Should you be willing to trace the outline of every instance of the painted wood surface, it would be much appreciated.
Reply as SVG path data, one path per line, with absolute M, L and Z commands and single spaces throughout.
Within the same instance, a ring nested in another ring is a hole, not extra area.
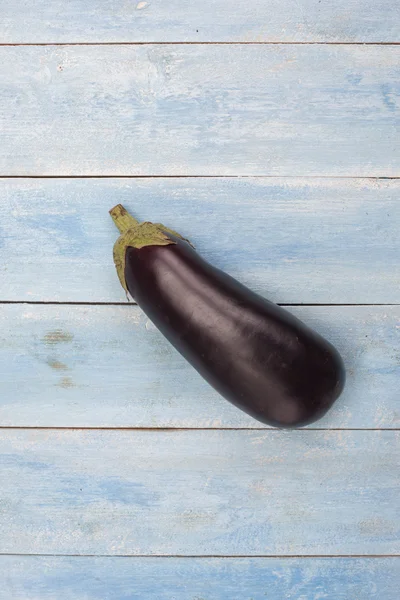
M 399 432 L 383 431 L 294 431 L 196 431 L 2 430 L 0 434 L 0 552 L 14 554 L 167 555 L 336 555 L 358 554 L 391 555 L 400 551 L 399 520 L 400 479 L 399 474 Z
M 0 175 L 269 175 L 400 176 L 399 127 L 399 80 L 400 46 L 262 45 L 229 45 L 78 46 L 0 47 L 0 90 L 2 142 L 0 146 Z
M 1 305 L 0 310 L 0 426 L 47 427 L 228 427 L 264 427 L 218 395 L 172 347 L 136 306 L 91 306 Z M 400 428 L 399 397 L 400 363 L 400 306 L 382 307 L 290 307 L 291 311 L 334 343 L 344 358 L 347 370 L 347 382 L 345 391 L 330 412 L 310 428 Z
M 126 205 L 139 219 L 160 222 L 177 230 L 190 239 L 205 258 L 273 301 L 286 303 L 400 303 L 400 245 L 398 239 L 400 216 L 400 180 L 347 179 L 245 178 L 145 178 L 113 179 L 0 179 L 2 206 L 0 225 L 0 300 L 111 302 L 125 302 L 126 298 L 118 281 L 112 259 L 112 246 L 119 235 L 107 212 L 117 202 Z
M 103 42 L 169 42 L 190 41 L 195 42 L 232 41 L 257 42 L 263 41 L 314 42 L 318 41 L 361 42 L 399 42 L 400 12 L 398 4 L 389 0 L 382 0 L 378 3 L 373 0 L 329 0 L 322 2 L 318 0 L 303 0 L 299 3 L 288 0 L 255 0 L 250 3 L 238 3 L 231 0 L 205 0 L 189 3 L 184 0 L 172 0 L 168 3 L 155 0 L 126 0 L 122 2 L 114 0 L 99 3 L 82 0 L 57 1 L 35 0 L 27 3 L 23 0 L 2 0 L 0 13 L 2 25 L 0 43 Z
M 0 473 L 0 600 L 289 600 L 396 600 L 400 583 L 399 554 L 399 339 L 400 331 L 399 180 L 375 179 L 400 177 L 399 61 L 400 6 L 390 0 L 299 0 L 255 0 L 252 4 L 205 0 L 201 3 L 124 0 L 55 2 L 4 0 L 0 7 L 0 163 L 2 210 L 0 221 Z M 344 356 L 349 377 L 345 393 L 327 417 L 308 430 L 285 432 L 264 428 L 219 397 L 166 342 L 137 306 L 9 304 L 3 302 L 42 302 L 125 303 L 111 261 L 111 247 L 117 235 L 106 211 L 121 201 L 140 218 L 163 221 L 186 234 L 205 257 L 277 303 L 393 304 L 389 306 L 326 306 L 288 307 L 333 342 Z M 156 179 L 44 179 L 40 176 L 156 176 Z M 362 42 L 392 44 L 362 46 Z
M 346 600 L 397 600 L 400 581 L 399 558 L 330 558 L 316 559 L 282 558 L 200 558 L 64 557 L 41 557 L 1 556 L 0 561 L 0 600 L 201 600 L 287 600 L 291 598 L 298 600 L 319 600 L 323 599 Z

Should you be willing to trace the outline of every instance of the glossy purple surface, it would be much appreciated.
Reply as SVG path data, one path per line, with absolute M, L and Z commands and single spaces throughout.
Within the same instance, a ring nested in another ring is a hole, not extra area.
M 175 244 L 164 246 L 146 246 L 140 249 L 128 248 L 126 255 L 125 276 L 130 293 L 148 316 L 174 346 L 215 389 L 228 400 L 261 422 L 280 427 L 293 427 L 306 425 L 323 416 L 341 393 L 345 378 L 342 360 L 333 346 L 286 311 L 251 291 L 231 277 L 207 263 L 185 242 L 174 237 Z

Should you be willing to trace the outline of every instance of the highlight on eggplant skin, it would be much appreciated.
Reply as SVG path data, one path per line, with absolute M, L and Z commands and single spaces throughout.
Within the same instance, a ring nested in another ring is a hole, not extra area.
M 188 240 L 160 224 L 138 223 L 120 204 L 109 211 L 121 234 L 114 247 L 114 260 L 121 284 L 169 341 L 207 381 L 226 399 L 262 423 L 283 428 L 301 427 L 312 423 L 324 416 L 342 392 L 345 381 L 345 370 L 340 355 L 330 343 L 287 311 L 258 295 L 222 271 L 212 266 L 200 257 Z

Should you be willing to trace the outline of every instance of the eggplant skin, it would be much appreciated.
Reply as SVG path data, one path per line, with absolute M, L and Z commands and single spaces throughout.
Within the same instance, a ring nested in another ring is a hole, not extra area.
M 288 312 L 253 292 L 225 273 L 204 261 L 186 241 L 169 234 L 172 243 L 168 245 L 150 245 L 139 248 L 127 247 L 125 257 L 125 279 L 129 292 L 150 319 L 171 343 L 212 386 L 226 399 L 262 423 L 283 428 L 301 427 L 314 422 L 325 414 L 341 393 L 345 382 L 345 371 L 341 357 L 332 345 Z

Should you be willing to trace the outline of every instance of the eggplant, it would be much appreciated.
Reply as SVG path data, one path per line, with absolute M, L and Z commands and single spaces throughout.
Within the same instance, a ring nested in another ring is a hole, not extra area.
M 282 428 L 300 427 L 314 422 L 325 414 L 342 392 L 345 380 L 345 371 L 341 357 L 331 344 L 287 311 L 255 293 L 222 271 L 214 267 L 201 258 L 189 241 L 176 232 L 162 225 L 146 222 L 140 223 L 129 214 L 122 205 L 116 205 L 110 213 L 121 234 L 114 247 L 114 261 L 121 284 L 163 334 L 216 391 L 232 403 L 262 423 Z

